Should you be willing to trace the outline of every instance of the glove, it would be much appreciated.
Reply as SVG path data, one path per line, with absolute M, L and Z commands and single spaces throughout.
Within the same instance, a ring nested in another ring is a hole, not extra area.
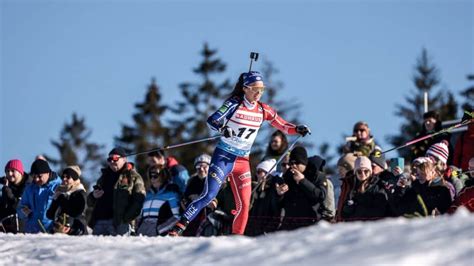
M 304 137 L 305 136 L 308 134 L 311 134 L 311 132 L 308 126 L 306 125 L 298 125 L 296 128 L 296 132 Z
M 232 130 L 233 129 L 227 126 L 224 126 L 220 131 L 222 135 L 226 138 L 230 138 L 235 136 L 236 135 L 234 131 Z

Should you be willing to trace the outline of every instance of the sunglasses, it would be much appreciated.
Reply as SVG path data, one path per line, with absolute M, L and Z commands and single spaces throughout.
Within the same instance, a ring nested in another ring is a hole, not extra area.
M 354 132 L 364 132 L 367 130 L 365 128 L 362 128 L 354 130 Z
M 370 173 L 370 171 L 366 169 L 358 169 L 356 172 L 357 175 L 360 175 L 365 174 L 367 177 Z
M 117 162 L 121 157 L 118 155 L 113 155 L 109 157 L 108 156 L 107 161 L 111 163 L 113 162 Z
M 251 91 L 255 93 L 259 92 L 263 93 L 265 91 L 265 87 L 254 87 L 244 86 L 247 88 Z
M 151 179 L 154 179 L 159 178 L 160 174 L 159 176 L 159 173 L 151 173 L 150 176 Z

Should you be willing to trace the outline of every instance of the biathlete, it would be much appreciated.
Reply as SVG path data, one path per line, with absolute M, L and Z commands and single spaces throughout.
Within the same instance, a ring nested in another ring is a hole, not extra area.
M 212 130 L 220 132 L 222 136 L 213 154 L 208 175 L 206 179 L 203 191 L 199 197 L 188 206 L 181 218 L 169 232 L 169 236 L 178 236 L 182 234 L 189 222 L 193 220 L 203 208 L 207 206 L 216 196 L 226 177 L 230 174 L 230 182 L 235 201 L 236 207 L 232 230 L 233 234 L 243 234 L 247 223 L 248 217 L 251 193 L 251 177 L 249 159 L 250 150 L 263 121 L 268 121 L 274 127 L 289 135 L 301 134 L 303 136 L 310 132 L 309 128 L 305 125 L 296 126 L 284 120 L 269 106 L 259 101 L 265 89 L 262 75 L 256 71 L 251 71 L 246 73 L 242 73 L 230 96 L 219 109 L 208 118 L 207 123 Z

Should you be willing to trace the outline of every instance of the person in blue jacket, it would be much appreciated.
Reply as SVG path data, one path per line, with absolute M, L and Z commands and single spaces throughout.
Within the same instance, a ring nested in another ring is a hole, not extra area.
M 53 225 L 53 221 L 47 218 L 46 213 L 50 206 L 56 189 L 62 182 L 59 176 L 51 170 L 47 161 L 40 159 L 36 159 L 31 166 L 31 175 L 33 178 L 33 182 L 26 187 L 17 208 L 18 218 L 25 221 L 25 233 L 47 233 L 51 231 Z

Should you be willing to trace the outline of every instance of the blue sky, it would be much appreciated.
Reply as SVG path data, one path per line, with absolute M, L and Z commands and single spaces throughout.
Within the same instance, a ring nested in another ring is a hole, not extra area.
M 85 117 L 87 125 L 93 129 L 92 141 L 105 144 L 107 151 L 112 148 L 114 136 L 119 135 L 121 123 L 130 123 L 136 101 L 141 101 L 152 76 L 156 78 L 166 103 L 171 103 L 179 99 L 178 84 L 184 81 L 198 81 L 192 70 L 201 60 L 199 53 L 204 42 L 217 49 L 219 57 L 229 65 L 226 76 L 234 79 L 248 68 L 248 52 L 254 51 L 273 62 L 280 72 L 275 78 L 284 82 L 284 90 L 280 92 L 280 99 L 297 99 L 301 104 L 301 120 L 311 126 L 313 133 L 307 140 L 317 145 L 326 140 L 334 145 L 341 143 L 343 133 L 350 134 L 353 124 L 359 120 L 367 120 L 375 137 L 385 149 L 390 148 L 384 137 L 398 131 L 401 120 L 394 115 L 395 105 L 403 102 L 404 96 L 413 91 L 412 78 L 416 61 L 424 46 L 440 71 L 442 82 L 438 89 L 449 89 L 457 95 L 469 85 L 466 76 L 474 70 L 473 38 L 474 32 L 474 1 L 237 1 L 154 1 L 15 1 L 1 0 L 0 65 L 0 120 L 0 164 L 4 165 L 10 158 L 19 158 L 29 167 L 35 155 L 42 153 L 57 155 L 49 141 L 58 138 L 63 124 L 71 119 L 73 111 Z M 260 70 L 258 62 L 253 69 Z

